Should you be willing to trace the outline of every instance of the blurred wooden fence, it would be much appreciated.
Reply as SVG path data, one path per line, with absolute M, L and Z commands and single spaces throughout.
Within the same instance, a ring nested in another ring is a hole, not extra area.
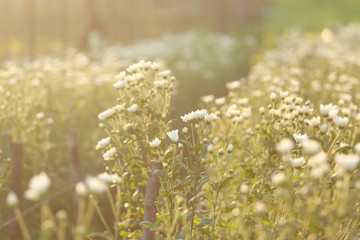
M 38 53 L 58 50 L 62 51 L 67 46 L 75 46 L 81 48 L 86 48 L 87 40 L 90 33 L 96 31 L 102 34 L 107 44 L 118 42 L 129 42 L 137 39 L 157 37 L 168 31 L 175 32 L 181 32 L 193 27 L 213 31 L 225 31 L 236 28 L 241 29 L 262 19 L 266 9 L 270 4 L 270 0 L 184 0 L 178 1 L 172 0 L 49 0 L 0 0 L 0 55 L 6 56 L 9 51 L 16 52 L 26 52 L 33 57 Z M 1 46 L 7 46 L 6 50 L 1 50 Z

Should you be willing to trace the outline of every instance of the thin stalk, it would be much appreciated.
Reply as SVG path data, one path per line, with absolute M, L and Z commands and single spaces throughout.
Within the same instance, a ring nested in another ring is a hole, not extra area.
M 24 238 L 24 240 L 31 240 L 31 238 L 28 230 L 24 220 L 22 214 L 17 206 L 13 210 L 20 227 L 22 234 Z
M 114 237 L 110 229 L 110 228 L 107 223 L 99 207 L 98 206 L 95 198 L 92 198 L 92 201 L 96 211 L 99 217 L 107 231 L 111 236 L 110 240 L 111 239 L 114 239 Z
M 118 214 L 117 214 L 115 206 L 112 195 L 109 188 L 107 188 L 107 196 L 108 196 L 111 208 L 112 209 L 115 220 L 115 227 L 114 225 L 115 231 L 114 236 L 114 240 L 117 240 L 118 234 L 118 229 L 117 225 L 118 219 Z

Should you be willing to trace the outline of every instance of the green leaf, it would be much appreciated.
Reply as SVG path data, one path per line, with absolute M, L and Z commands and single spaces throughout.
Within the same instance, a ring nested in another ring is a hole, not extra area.
M 220 191 L 224 188 L 229 185 L 230 181 L 234 178 L 232 177 L 228 177 L 225 179 L 220 183 L 219 190 Z
M 149 221 L 144 221 L 140 223 L 139 224 L 143 227 L 148 228 L 152 231 L 157 232 L 155 231 L 163 232 L 166 230 L 162 227 L 158 226 L 153 223 Z
M 99 238 L 108 239 L 106 234 L 99 232 L 94 232 L 89 234 L 88 233 L 87 237 L 92 239 L 93 238 L 97 238 L 95 239 Z

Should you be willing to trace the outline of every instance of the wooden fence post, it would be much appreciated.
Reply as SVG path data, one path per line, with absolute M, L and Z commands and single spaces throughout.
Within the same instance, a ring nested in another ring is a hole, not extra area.
M 156 222 L 156 215 L 157 211 L 155 202 L 159 194 L 160 186 L 160 181 L 159 177 L 154 174 L 150 172 L 149 172 L 148 176 L 148 180 L 145 195 L 145 200 L 144 217 L 144 221 L 149 221 L 155 224 Z M 155 233 L 148 228 L 144 227 L 143 226 L 143 231 L 142 240 L 154 240 L 155 238 Z M 152 170 L 161 170 L 162 168 L 162 163 L 159 161 L 151 160 L 150 163 L 149 169 Z
M 12 184 L 11 188 L 12 190 L 17 196 L 19 200 L 19 208 L 22 209 L 23 195 L 23 185 L 22 187 L 23 179 L 23 163 L 24 151 L 24 147 L 23 143 L 17 142 L 16 143 L 12 143 L 10 144 L 11 154 L 12 163 L 13 167 L 12 170 Z M 11 239 L 16 240 L 20 239 L 22 238 L 20 228 L 17 222 L 16 222 L 12 230 L 11 235 Z

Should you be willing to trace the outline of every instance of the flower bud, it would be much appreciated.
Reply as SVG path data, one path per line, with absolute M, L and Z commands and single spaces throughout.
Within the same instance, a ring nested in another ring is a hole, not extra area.
M 10 192 L 7 197 L 6 200 L 6 202 L 7 206 L 13 208 L 11 207 L 15 207 L 17 206 L 19 201 L 17 196 L 14 192 Z

